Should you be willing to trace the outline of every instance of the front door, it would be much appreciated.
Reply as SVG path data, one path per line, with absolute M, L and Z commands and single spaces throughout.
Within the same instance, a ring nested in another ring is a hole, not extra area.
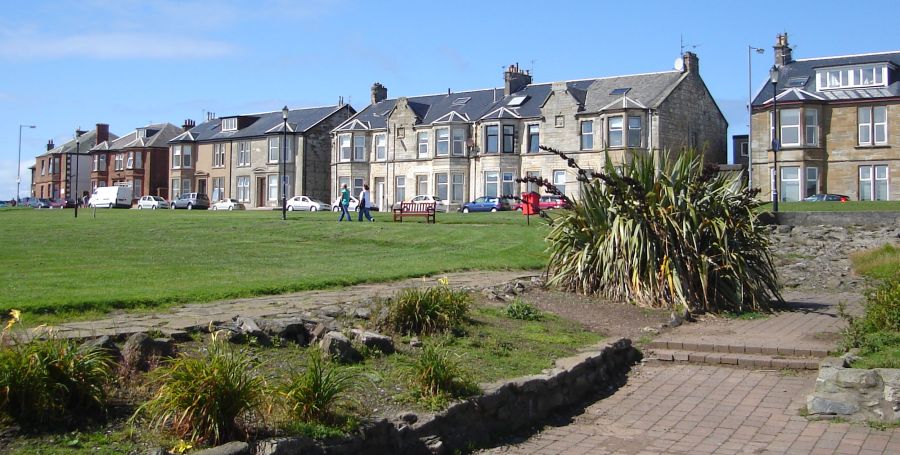
M 207 183 L 206 179 L 198 179 L 197 190 L 198 193 L 207 194 Z
M 385 178 L 375 178 L 375 193 L 373 196 L 373 201 L 377 201 L 377 206 L 379 209 L 379 211 L 383 211 L 387 210 L 385 186 Z
M 265 195 L 266 188 L 265 177 L 257 177 L 256 181 L 257 181 L 256 187 L 257 189 L 257 202 L 256 207 L 262 207 L 266 206 L 266 200 Z

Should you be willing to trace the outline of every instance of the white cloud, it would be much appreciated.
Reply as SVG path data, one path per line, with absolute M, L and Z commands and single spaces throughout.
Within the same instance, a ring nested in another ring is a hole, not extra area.
M 0 56 L 18 59 L 32 59 L 70 57 L 104 59 L 131 59 L 210 58 L 226 56 L 236 52 L 237 48 L 228 43 L 191 37 L 134 32 L 90 32 L 82 34 L 56 37 L 31 33 L 17 33 L 5 32 L 0 37 Z

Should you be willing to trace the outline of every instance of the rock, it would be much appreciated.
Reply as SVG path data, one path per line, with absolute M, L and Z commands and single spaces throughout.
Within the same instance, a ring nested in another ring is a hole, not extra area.
M 807 410 L 810 415 L 850 415 L 855 413 L 859 409 L 857 405 L 851 401 L 854 401 L 848 397 L 847 402 L 822 397 L 813 395 L 807 397 Z
M 354 363 L 362 360 L 362 356 L 352 345 L 349 339 L 341 333 L 337 331 L 332 331 L 325 334 L 320 343 L 320 347 L 322 351 L 338 361 L 342 363 Z
M 411 412 L 406 412 L 399 414 L 396 418 L 397 421 L 402 422 L 407 425 L 411 425 L 416 423 L 419 419 L 417 415 Z
M 271 346 L 271 339 L 256 323 L 252 318 L 239 316 L 234 319 L 235 331 L 238 334 L 242 337 L 232 337 L 231 341 L 236 342 L 246 341 L 254 337 L 261 345 L 267 346 Z
M 657 335 L 661 332 L 657 329 L 652 327 L 646 326 L 641 329 L 641 332 L 649 334 Z
M 284 340 L 296 342 L 298 345 L 304 346 L 309 344 L 311 336 L 305 322 L 302 318 L 288 318 L 286 319 L 261 319 L 257 321 L 260 329 L 268 335 L 274 337 L 278 337 Z
M 670 316 L 670 319 L 668 323 L 668 326 L 673 328 L 682 325 L 683 321 L 683 318 L 676 312 L 672 312 Z
M 152 448 L 148 450 L 147 454 L 150 455 L 168 455 L 168 451 L 162 448 Z
M 316 447 L 315 441 L 309 438 L 300 436 L 302 437 L 275 438 L 259 441 L 256 448 L 256 455 L 286 455 L 312 453 L 319 453 L 309 450 Z
M 390 337 L 377 333 L 356 329 L 351 330 L 356 340 L 368 347 L 376 349 L 386 354 L 394 353 L 395 349 L 393 341 Z
M 121 351 L 112 339 L 106 335 L 86 341 L 80 346 L 79 350 L 81 351 L 93 349 L 101 349 L 106 351 L 113 359 L 119 360 L 123 357 Z
M 330 317 L 335 318 L 339 316 L 343 313 L 343 309 L 338 305 L 328 305 L 320 308 L 319 311 L 322 315 Z
M 540 287 L 544 287 L 545 283 L 543 278 L 539 276 L 533 276 L 535 277 L 531 277 L 531 283 L 533 286 Z
M 409 346 L 415 348 L 422 347 L 422 343 L 419 339 L 418 337 L 412 337 L 409 341 Z
M 371 316 L 371 309 L 367 307 L 356 308 L 353 313 L 353 317 L 365 320 L 369 320 Z
M 251 455 L 251 452 L 249 444 L 245 442 L 233 441 L 219 446 L 194 452 L 190 452 L 194 455 Z
M 173 357 L 175 353 L 174 344 L 169 339 L 155 339 L 151 338 L 145 333 L 136 333 L 129 337 L 122 350 L 122 363 L 125 368 L 129 370 L 135 370 L 148 371 L 155 362 L 161 359 Z
M 327 330 L 327 326 L 323 323 L 319 322 L 316 325 L 312 331 L 311 330 L 312 339 L 311 341 L 321 340 Z

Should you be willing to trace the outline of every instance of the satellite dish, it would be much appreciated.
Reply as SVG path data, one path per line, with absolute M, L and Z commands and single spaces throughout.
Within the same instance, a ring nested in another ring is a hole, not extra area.
M 683 59 L 680 57 L 675 59 L 674 64 L 674 69 L 677 71 L 683 71 L 684 67 L 684 63 Z

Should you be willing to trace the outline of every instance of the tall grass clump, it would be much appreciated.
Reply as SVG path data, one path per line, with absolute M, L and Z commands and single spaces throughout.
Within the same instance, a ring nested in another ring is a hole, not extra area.
M 541 147 L 567 160 L 569 166 L 577 171 L 581 190 L 578 200 L 564 199 L 569 209 L 553 219 L 548 239 L 551 256 L 548 266 L 549 283 L 570 291 L 593 294 L 648 306 L 702 311 L 752 311 L 766 308 L 772 298 L 780 300 L 768 231 L 757 219 L 756 209 L 762 204 L 754 198 L 757 191 L 745 188 L 737 178 L 717 172 L 716 166 L 705 166 L 701 156 L 689 150 L 672 159 L 668 154 L 634 154 L 633 159 L 617 169 L 608 158 L 601 173 L 581 169 L 573 159 L 551 148 Z M 519 180 L 541 184 L 551 192 L 560 192 L 545 180 L 527 178 Z
M 863 314 L 860 318 L 848 314 L 842 305 L 839 309 L 839 314 L 847 321 L 847 325 L 842 334 L 842 349 L 847 350 L 858 347 L 861 360 L 852 366 L 866 368 L 900 368 L 900 276 L 884 281 L 867 291 Z
M 335 410 L 347 399 L 347 395 L 356 385 L 357 376 L 350 370 L 344 369 L 325 360 L 319 351 L 314 350 L 308 354 L 305 369 L 301 374 L 296 375 L 286 384 L 280 388 L 280 393 L 285 399 L 285 403 L 291 416 L 305 422 L 328 423 L 333 419 Z
M 541 320 L 543 316 L 540 311 L 534 306 L 518 298 L 511 302 L 505 307 L 504 312 L 508 318 L 526 321 L 536 321 Z
M 409 372 L 412 388 L 425 403 L 432 409 L 437 409 L 446 405 L 451 399 L 469 396 L 478 393 L 478 388 L 470 374 L 462 368 L 449 351 L 433 344 L 427 344 L 418 357 L 413 360 L 409 368 Z
M 248 354 L 238 350 L 214 337 L 203 353 L 196 357 L 182 355 L 165 363 L 150 374 L 150 383 L 157 389 L 151 399 L 138 408 L 132 420 L 141 415 L 146 415 L 154 427 L 169 430 L 179 438 L 186 439 L 195 444 L 216 444 L 247 435 L 247 423 L 261 416 L 267 393 L 265 380 L 257 371 L 255 362 Z
M 11 318 L 0 336 L 0 418 L 11 421 L 28 428 L 59 426 L 74 421 L 83 421 L 87 418 L 104 418 L 107 405 L 107 391 L 113 377 L 113 362 L 106 351 L 98 347 L 81 347 L 72 341 L 53 338 L 17 342 L 8 340 L 8 333 L 18 321 L 19 313 L 12 310 Z
M 387 312 L 385 317 L 379 324 L 392 332 L 402 334 L 430 334 L 446 331 L 465 322 L 473 300 L 469 292 L 451 289 L 444 279 L 440 285 L 423 289 L 417 288 L 410 288 L 400 291 L 394 298 L 387 301 Z

